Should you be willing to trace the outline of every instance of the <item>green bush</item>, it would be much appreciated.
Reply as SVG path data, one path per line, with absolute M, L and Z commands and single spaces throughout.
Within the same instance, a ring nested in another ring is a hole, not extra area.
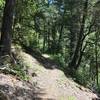
M 29 76 L 28 75 L 25 67 L 27 66 L 23 66 L 25 65 L 20 61 L 18 62 L 16 62 L 18 63 L 9 69 L 12 69 L 14 71 L 19 78 L 26 81 L 29 80 Z
M 75 81 L 76 81 L 80 84 L 86 86 L 90 86 L 92 82 L 91 81 L 90 75 L 89 72 L 89 68 L 87 67 L 83 68 L 81 66 L 76 73 L 75 77 Z
M 60 54 L 55 55 L 51 55 L 51 58 L 57 62 L 60 66 L 60 69 L 63 70 L 65 69 L 65 60 L 63 56 L 59 53 Z

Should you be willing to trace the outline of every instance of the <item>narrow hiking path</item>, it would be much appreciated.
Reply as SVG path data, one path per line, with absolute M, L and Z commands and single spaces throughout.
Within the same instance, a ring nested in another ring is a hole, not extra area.
M 24 81 L 19 79 L 15 76 L 8 74 L 6 74 L 0 73 L 0 100 L 99 100 L 96 94 L 95 94 L 90 90 L 81 86 L 76 83 L 71 79 L 67 78 L 61 70 L 57 69 L 57 66 L 54 66 L 56 65 L 50 62 L 46 62 L 46 67 L 49 65 L 49 68 L 47 68 L 35 58 L 30 55 L 26 53 L 21 51 L 22 52 L 18 52 L 18 58 L 22 60 L 24 65 L 28 67 L 25 69 L 27 70 L 27 74 L 29 75 L 29 81 Z M 51 65 L 51 70 L 50 68 Z
M 31 56 L 27 54 L 22 52 L 22 54 L 21 54 L 25 62 L 25 64 L 30 64 L 31 66 L 28 70 L 29 75 L 30 73 L 30 82 L 33 83 L 37 83 L 34 86 L 38 87 L 38 89 L 42 90 L 40 94 L 35 97 L 38 98 L 42 98 L 44 100 L 97 100 L 92 98 L 97 98 L 97 95 L 93 93 L 90 90 L 83 87 L 77 84 L 72 80 L 67 78 L 62 71 L 59 70 L 55 68 L 53 69 L 48 69 L 46 68 L 34 58 Z M 32 74 L 36 74 L 35 76 Z M 38 100 L 37 98 L 36 100 Z

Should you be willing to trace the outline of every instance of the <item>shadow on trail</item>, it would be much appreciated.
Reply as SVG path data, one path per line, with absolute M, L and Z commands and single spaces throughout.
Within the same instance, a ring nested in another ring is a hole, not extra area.
M 23 47 L 25 48 L 25 52 L 31 55 L 35 58 L 36 58 L 37 61 L 46 68 L 48 69 L 52 69 L 50 70 L 55 69 L 59 69 L 59 63 L 58 63 L 55 61 L 49 58 L 46 58 L 41 55 L 41 53 L 35 50 L 28 47 Z
M 42 97 L 46 94 L 42 91 L 44 90 L 39 89 L 41 90 L 36 91 L 32 88 L 26 89 L 28 88 L 23 87 L 25 88 L 17 86 L 13 87 L 7 84 L 2 84 L 4 85 L 0 85 L 0 100 L 43 100 L 43 98 Z M 46 98 L 46 100 L 53 100 L 55 99 L 50 98 Z

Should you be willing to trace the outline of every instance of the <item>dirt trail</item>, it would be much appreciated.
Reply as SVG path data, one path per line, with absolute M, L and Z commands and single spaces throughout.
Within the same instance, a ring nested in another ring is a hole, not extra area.
M 53 69 L 47 69 L 40 64 L 35 58 L 33 58 L 30 56 L 26 54 L 21 54 L 24 55 L 24 60 L 26 64 L 30 62 L 31 66 L 30 70 L 29 68 L 29 73 L 33 74 L 33 70 L 35 74 L 36 72 L 36 76 L 35 77 L 31 77 L 31 83 L 35 83 L 35 81 L 38 88 L 44 90 L 41 92 L 45 93 L 42 95 L 38 95 L 36 96 L 43 99 L 44 98 L 53 98 L 51 99 L 53 100 L 92 100 L 93 98 L 97 98 L 96 94 L 92 93 L 90 90 L 83 87 L 77 84 L 73 81 L 72 80 L 67 78 L 62 71 L 59 70 L 55 68 Z M 25 58 L 26 58 L 29 57 L 29 59 L 25 60 Z M 48 100 L 50 99 L 46 99 Z
M 100 100 L 98 99 L 94 99 L 92 98 L 97 98 L 97 95 L 91 92 L 90 90 L 83 87 L 77 84 L 72 80 L 66 77 L 63 72 L 55 68 L 53 69 L 47 69 L 34 58 L 28 54 L 27 54 L 23 52 L 20 53 L 21 59 L 23 59 L 23 63 L 27 66 L 28 66 L 27 70 L 30 77 L 29 83 L 25 82 L 21 80 L 19 80 L 14 77 L 10 75 L 8 75 L 0 74 L 0 90 L 1 92 L 2 90 L 3 94 L 7 94 L 5 95 L 11 99 L 3 99 L 6 100 Z M 4 100 L 2 99 L 0 99 L 0 100 Z

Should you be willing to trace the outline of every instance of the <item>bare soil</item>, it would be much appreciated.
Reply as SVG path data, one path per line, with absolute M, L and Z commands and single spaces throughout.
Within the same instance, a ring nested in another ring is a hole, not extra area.
M 45 68 L 39 61 L 30 55 L 26 53 L 22 52 L 19 53 L 19 54 L 25 65 L 28 66 L 27 69 L 29 77 L 29 81 L 27 82 L 17 79 L 17 77 L 10 75 L 6 75 L 2 73 L 0 75 L 0 95 L 1 99 L 0 100 L 99 100 L 97 95 L 92 92 L 92 91 L 88 89 L 83 87 L 84 86 L 79 85 L 73 81 L 73 80 L 66 77 L 62 71 L 58 69 L 54 66 L 50 66 L 54 68 L 51 69 Z M 7 99 L 2 99 L 5 98 Z

